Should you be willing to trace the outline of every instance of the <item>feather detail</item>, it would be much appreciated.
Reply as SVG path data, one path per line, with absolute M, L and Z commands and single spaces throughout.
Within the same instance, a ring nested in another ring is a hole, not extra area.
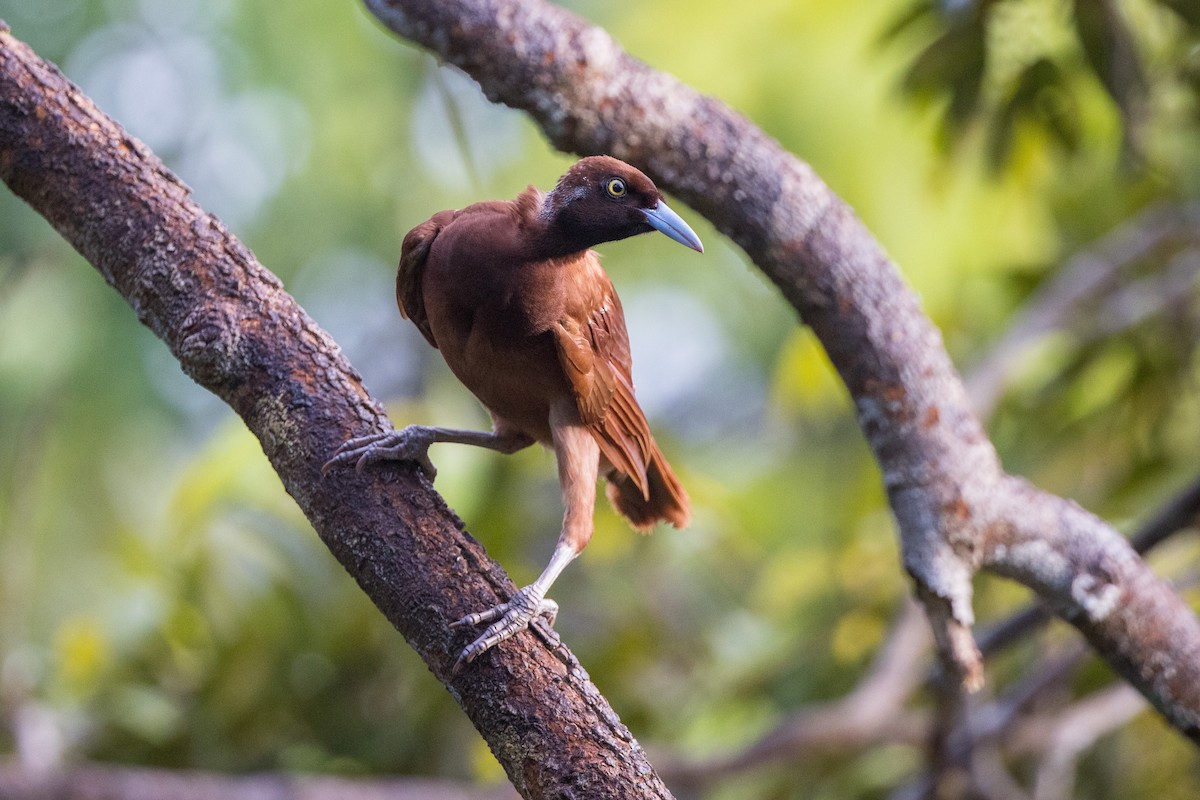
M 613 470 L 609 474 L 608 496 L 615 507 L 639 530 L 649 529 L 661 518 L 681 528 L 690 520 L 688 497 L 654 440 L 643 412 L 636 402 L 632 381 L 630 351 L 623 311 L 612 284 L 590 252 L 583 255 L 590 284 L 600 289 L 590 300 L 586 313 L 568 313 L 553 330 L 559 360 L 576 400 L 581 421 L 589 428 Z
M 426 312 L 423 288 L 423 275 L 429 253 L 437 236 L 453 219 L 456 211 L 442 211 L 414 228 L 405 237 L 402 244 L 401 256 L 396 277 L 396 298 L 401 315 L 414 323 L 428 342 L 434 347 L 438 347 Z

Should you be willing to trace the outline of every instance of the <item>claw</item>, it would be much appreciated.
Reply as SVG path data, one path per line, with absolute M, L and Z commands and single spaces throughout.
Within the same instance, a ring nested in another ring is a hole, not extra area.
M 463 667 L 494 646 L 526 629 L 535 618 L 543 615 L 553 627 L 559 607 L 555 601 L 545 598 L 542 589 L 532 585 L 521 589 L 506 603 L 502 603 L 481 612 L 471 613 L 449 625 L 453 629 L 491 623 L 487 629 L 464 649 L 452 668 L 452 673 L 457 674 Z
M 430 429 L 414 425 L 396 431 L 389 431 L 352 438 L 343 443 L 329 460 L 320 468 L 323 476 L 336 467 L 353 463 L 356 472 L 361 472 L 365 466 L 378 461 L 390 460 L 415 461 L 432 481 L 438 472 L 429 458 L 428 449 L 434 440 Z

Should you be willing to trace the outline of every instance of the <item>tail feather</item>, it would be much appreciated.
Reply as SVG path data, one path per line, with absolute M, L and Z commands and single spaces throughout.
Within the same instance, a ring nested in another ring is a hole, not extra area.
M 617 511 L 626 517 L 635 529 L 646 533 L 660 520 L 668 522 L 678 529 L 686 528 L 690 521 L 690 503 L 687 493 L 672 471 L 664 456 L 655 443 L 651 440 L 649 458 L 646 465 L 646 483 L 648 490 L 645 496 L 634 479 L 614 468 L 607 476 L 606 494 Z

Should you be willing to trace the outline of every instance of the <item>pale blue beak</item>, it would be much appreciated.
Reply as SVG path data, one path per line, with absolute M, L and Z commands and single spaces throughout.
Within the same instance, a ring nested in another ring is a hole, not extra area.
M 699 238 L 683 219 L 667 205 L 664 201 L 660 200 L 654 208 L 641 210 L 650 225 L 673 240 L 703 254 L 703 246 Z

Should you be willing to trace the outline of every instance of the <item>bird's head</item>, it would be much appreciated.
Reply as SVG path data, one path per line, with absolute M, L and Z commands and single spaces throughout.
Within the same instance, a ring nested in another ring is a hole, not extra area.
M 581 249 L 655 230 L 696 251 L 703 252 L 703 247 L 698 237 L 681 217 L 668 206 L 652 181 L 643 173 L 630 165 L 609 156 L 591 156 L 575 163 L 545 198 L 542 210 L 548 224 Z

